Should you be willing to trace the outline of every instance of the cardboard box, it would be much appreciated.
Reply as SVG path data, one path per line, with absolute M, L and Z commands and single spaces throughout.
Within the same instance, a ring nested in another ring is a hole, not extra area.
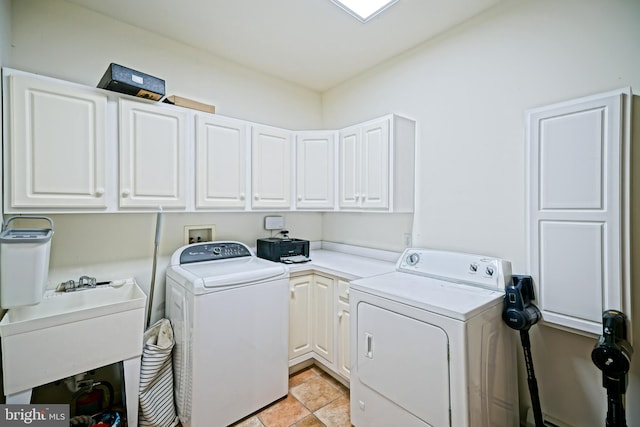
M 113 63 L 111 63 L 99 83 L 97 87 L 118 92 L 158 101 L 165 95 L 165 81 L 156 77 Z
M 215 106 L 213 105 L 206 104 L 186 98 L 181 97 L 173 95 L 164 98 L 163 102 L 175 105 L 193 109 L 210 113 L 215 113 Z

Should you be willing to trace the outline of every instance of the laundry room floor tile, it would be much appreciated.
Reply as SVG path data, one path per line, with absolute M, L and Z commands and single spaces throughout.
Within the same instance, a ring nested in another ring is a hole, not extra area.
M 317 410 L 314 414 L 320 421 L 324 423 L 323 425 L 335 427 L 347 427 L 351 426 L 350 419 L 350 403 L 348 397 L 342 396 L 323 407 Z
M 312 412 L 317 410 L 342 396 L 339 390 L 320 376 L 314 377 L 290 389 L 290 393 Z
M 311 414 L 295 424 L 294 425 L 293 427 L 325 427 L 326 425 L 319 420 L 315 415 Z
M 309 415 L 310 411 L 303 404 L 290 394 L 286 398 L 276 403 L 259 413 L 258 417 L 263 424 L 267 427 L 287 427 L 292 425 Z
M 250 417 L 232 426 L 235 427 L 350 427 L 349 389 L 321 369 L 314 365 L 291 375 L 289 379 L 289 393 L 286 398 L 276 402 Z

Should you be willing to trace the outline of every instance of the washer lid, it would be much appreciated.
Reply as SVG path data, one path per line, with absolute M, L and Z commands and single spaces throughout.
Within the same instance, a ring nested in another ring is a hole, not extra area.
M 504 292 L 427 277 L 397 271 L 364 279 L 355 280 L 350 283 L 350 289 L 378 296 L 449 317 L 463 321 L 467 320 L 490 307 L 502 302 Z
M 226 288 L 279 278 L 288 277 L 288 269 L 283 265 L 255 257 L 244 257 L 224 260 L 201 262 L 168 267 L 167 274 L 187 288 L 210 290 Z

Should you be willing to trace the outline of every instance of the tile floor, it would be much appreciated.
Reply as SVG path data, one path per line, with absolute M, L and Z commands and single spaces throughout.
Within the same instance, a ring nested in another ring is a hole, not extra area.
M 287 397 L 276 402 L 250 417 L 232 426 L 235 427 L 350 427 L 349 389 L 316 366 L 311 366 L 291 375 L 289 379 L 289 393 Z

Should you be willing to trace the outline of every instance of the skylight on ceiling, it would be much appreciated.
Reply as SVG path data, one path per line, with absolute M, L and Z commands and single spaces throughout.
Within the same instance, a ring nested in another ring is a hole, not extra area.
M 362 22 L 367 22 L 375 16 L 387 9 L 397 2 L 399 0 L 331 0 L 331 1 Z

